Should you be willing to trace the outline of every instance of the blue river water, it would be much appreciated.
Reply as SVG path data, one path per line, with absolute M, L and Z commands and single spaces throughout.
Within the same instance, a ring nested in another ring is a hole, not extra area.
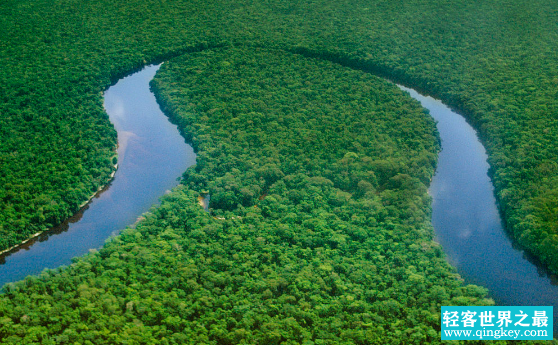
M 105 108 L 118 133 L 118 169 L 111 183 L 77 214 L 60 226 L 39 236 L 20 247 L 0 257 L 0 285 L 22 279 L 28 275 L 40 273 L 45 268 L 54 268 L 70 264 L 72 258 L 86 253 L 91 249 L 101 247 L 108 238 L 127 226 L 132 224 L 153 205 L 157 204 L 160 197 L 177 185 L 182 174 L 187 168 L 195 163 L 195 155 L 192 148 L 186 144 L 175 125 L 171 124 L 162 112 L 149 88 L 149 84 L 159 67 L 150 66 L 137 73 L 122 79 L 105 92 Z
M 158 202 L 158 198 L 177 185 L 181 174 L 195 162 L 195 154 L 175 127 L 161 111 L 148 86 L 159 66 L 150 66 L 139 72 L 122 79 L 105 92 L 105 108 L 118 133 L 119 167 L 112 182 L 76 215 L 60 226 L 41 235 L 15 250 L 0 256 L 0 285 L 22 279 L 27 275 L 40 273 L 44 268 L 54 268 L 71 263 L 71 259 L 103 245 L 107 238 L 135 222 L 138 217 Z M 433 200 L 433 224 L 437 241 L 442 245 L 449 261 L 467 282 L 487 287 L 498 305 L 554 306 L 555 320 L 558 315 L 558 287 L 555 280 L 527 259 L 521 250 L 515 249 L 504 231 L 495 201 L 493 188 L 487 173 L 488 167 L 486 153 L 475 132 L 462 117 L 437 100 L 421 95 L 414 90 L 399 86 L 421 103 L 436 121 L 442 142 L 437 170 L 429 190 Z
M 455 267 L 466 282 L 486 287 L 497 305 L 524 306 L 554 306 L 554 319 L 558 321 L 558 287 L 556 279 L 528 259 L 522 250 L 514 248 L 503 227 L 494 194 L 494 189 L 488 174 L 487 154 L 475 131 L 462 116 L 454 112 L 438 100 L 422 95 L 411 89 L 399 86 L 422 104 L 436 121 L 442 144 L 442 150 L 439 155 L 437 169 L 429 190 L 433 200 L 432 208 L 433 212 L 432 218 L 436 239 L 442 246 L 450 263 Z M 556 335 L 558 329 L 555 321 L 554 326 Z

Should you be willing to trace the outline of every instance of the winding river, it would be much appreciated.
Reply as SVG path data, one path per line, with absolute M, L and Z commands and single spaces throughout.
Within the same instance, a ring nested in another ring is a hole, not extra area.
M 429 192 L 433 199 L 433 213 L 432 218 L 436 239 L 442 246 L 450 263 L 455 267 L 466 282 L 483 286 L 488 288 L 497 305 L 524 306 L 554 306 L 554 319 L 558 320 L 558 287 L 556 279 L 528 260 L 522 251 L 513 247 L 504 230 L 495 199 L 493 186 L 488 175 L 487 155 L 474 130 L 462 117 L 437 100 L 420 94 L 414 90 L 399 86 L 422 104 L 436 121 L 442 142 L 442 150 L 439 155 L 436 173 L 429 188 Z M 558 329 L 554 321 L 555 335 Z
M 100 193 L 74 217 L 55 229 L 0 257 L 0 286 L 7 282 L 19 280 L 30 274 L 37 274 L 45 268 L 54 268 L 71 263 L 71 258 L 87 253 L 90 249 L 102 246 L 106 239 L 135 221 L 144 212 L 158 202 L 158 198 L 177 184 L 182 173 L 195 162 L 195 155 L 191 147 L 185 144 L 177 129 L 160 110 L 153 95 L 149 90 L 149 83 L 159 66 L 152 66 L 123 79 L 105 92 L 105 107 L 118 133 L 119 143 L 119 168 L 110 186 Z M 558 285 L 545 272 L 529 261 L 520 250 L 514 248 L 504 232 L 494 197 L 492 184 L 487 174 L 488 168 L 486 153 L 475 132 L 460 115 L 453 112 L 439 101 L 420 95 L 416 91 L 400 86 L 424 106 L 438 123 L 443 149 L 440 154 L 437 171 L 429 190 L 433 200 L 433 223 L 436 233 L 436 239 L 442 246 L 450 262 L 467 282 L 486 286 L 497 304 L 555 306 L 555 320 L 558 315 Z
M 40 273 L 44 268 L 53 268 L 70 264 L 72 258 L 87 253 L 90 249 L 101 247 L 107 238 L 129 225 L 134 223 L 141 214 L 149 210 L 152 205 L 157 204 L 160 197 L 177 185 L 182 174 L 187 168 L 195 163 L 195 155 L 192 148 L 186 144 L 175 125 L 171 124 L 162 112 L 149 88 L 149 84 L 159 66 L 150 66 L 137 73 L 122 79 L 105 92 L 105 108 L 118 133 L 118 169 L 110 185 L 97 195 L 76 215 L 60 226 L 45 233 L 10 252 L 0 257 L 0 287 L 5 283 L 23 279 L 27 275 Z

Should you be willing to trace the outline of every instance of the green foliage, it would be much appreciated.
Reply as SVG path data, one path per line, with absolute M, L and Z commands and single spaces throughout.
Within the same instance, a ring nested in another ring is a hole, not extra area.
M 81 204 L 107 183 L 114 168 L 113 158 L 116 146 L 116 133 L 102 107 L 102 91 L 119 78 L 144 65 L 147 57 L 165 58 L 170 56 L 168 49 L 174 46 L 173 55 L 206 45 L 195 40 L 190 47 L 168 44 L 168 40 L 157 40 L 162 47 L 155 53 L 147 48 L 145 52 L 137 51 L 138 40 L 129 37 L 131 27 L 129 21 L 143 20 L 155 4 L 146 2 L 123 14 L 118 4 L 66 2 L 20 2 L 4 1 L 0 5 L 0 54 L 2 60 L 0 74 L 0 251 L 27 239 L 30 235 L 58 224 L 77 211 Z M 160 30 L 164 30 L 163 23 L 157 23 Z M 122 16 L 129 17 L 124 22 Z
M 0 340 L 5 343 L 233 343 L 425 343 L 439 339 L 436 329 L 439 305 L 483 303 L 484 291 L 463 287 L 442 259 L 441 249 L 430 241 L 429 208 L 425 188 L 432 173 L 437 146 L 432 124 L 408 98 L 378 79 L 322 61 L 269 51 L 230 50 L 226 53 L 215 51 L 184 57 L 196 67 L 172 60 L 157 85 L 161 101 L 199 152 L 197 167 L 186 172 L 183 189 L 170 196 L 147 220 L 69 268 L 46 273 L 6 287 L 0 303 Z M 497 196 L 512 236 L 558 273 L 557 201 L 558 197 L 558 107 L 557 6 L 549 0 L 444 1 L 198 1 L 133 0 L 121 1 L 2 1 L 0 7 L 0 249 L 11 246 L 35 232 L 63 220 L 108 179 L 116 137 L 102 109 L 101 93 L 110 83 L 145 64 L 212 47 L 227 45 L 278 48 L 376 73 L 439 97 L 466 114 L 486 145 Z M 195 207 L 195 196 L 205 188 L 211 195 L 214 220 Z M 301 68 L 293 71 L 283 60 Z
M 237 43 L 290 49 L 372 71 L 437 96 L 464 113 L 478 130 L 488 150 L 492 176 L 505 220 L 512 235 L 554 271 L 558 273 L 558 259 L 553 254 L 558 246 L 555 203 L 558 150 L 557 56 L 558 31 L 548 29 L 556 26 L 557 4 L 547 0 L 452 1 L 448 2 L 414 0 L 396 1 L 261 1 L 249 2 L 221 0 L 216 2 L 140 0 L 109 2 L 44 1 L 18 2 L 9 0 L 0 3 L 0 53 L 4 60 L 0 68 L 0 138 L 0 182 L 3 187 L 0 191 L 0 248 L 6 248 L 38 230 L 61 221 L 105 181 L 111 170 L 110 160 L 115 144 L 114 133 L 100 107 L 99 92 L 119 77 L 150 62 L 209 46 Z
M 152 86 L 175 122 L 194 124 L 181 129 L 192 137 L 199 154 L 199 164 L 187 171 L 182 185 L 143 221 L 111 241 L 99 252 L 78 260 L 73 266 L 8 286 L 2 300 L 0 313 L 6 320 L 0 331 L 8 343 L 30 341 L 116 343 L 126 340 L 138 343 L 178 344 L 183 342 L 220 344 L 251 343 L 365 344 L 376 343 L 438 343 L 440 305 L 489 304 L 484 288 L 465 287 L 444 258 L 438 245 L 432 242 L 429 221 L 429 201 L 422 178 L 429 180 L 438 148 L 433 122 L 410 97 L 382 79 L 328 62 L 279 51 L 234 48 L 192 53 L 164 64 Z M 212 217 L 195 203 L 200 191 L 208 189 L 211 194 Z

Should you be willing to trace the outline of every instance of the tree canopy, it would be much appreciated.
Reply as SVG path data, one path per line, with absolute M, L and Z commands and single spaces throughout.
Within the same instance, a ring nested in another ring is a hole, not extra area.
M 433 124 L 409 98 L 368 72 L 417 88 L 460 110 L 479 132 L 489 154 L 490 172 L 506 224 L 515 241 L 539 258 L 552 272 L 558 272 L 558 107 L 557 4 L 549 0 L 441 1 L 408 0 L 398 1 L 259 1 L 139 0 L 117 1 L 5 0 L 0 5 L 0 186 L 0 251 L 69 216 L 111 176 L 116 136 L 102 108 L 102 91 L 119 78 L 151 62 L 167 60 L 154 86 L 164 107 L 199 152 L 198 165 L 184 174 L 184 184 L 143 222 L 106 246 L 101 252 L 76 261 L 75 266 L 6 286 L 0 303 L 1 341 L 8 343 L 109 343 L 128 338 L 131 343 L 166 343 L 203 342 L 312 342 L 395 343 L 440 339 L 435 326 L 439 303 L 487 303 L 484 289 L 463 286 L 444 261 L 441 249 L 432 242 L 426 186 L 432 173 L 438 146 Z M 202 191 L 210 191 L 214 220 L 195 205 L 195 199 Z

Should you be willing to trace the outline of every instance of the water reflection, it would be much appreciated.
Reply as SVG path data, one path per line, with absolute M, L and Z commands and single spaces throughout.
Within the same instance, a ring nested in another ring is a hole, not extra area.
M 195 163 L 195 155 L 191 147 L 187 145 L 177 129 L 160 110 L 155 98 L 149 89 L 149 84 L 159 66 L 151 66 L 138 73 L 122 79 L 105 92 L 105 108 L 118 133 L 119 143 L 118 151 L 119 166 L 112 183 L 95 197 L 75 215 L 59 226 L 48 231 L 0 257 L 0 286 L 7 282 L 19 280 L 30 274 L 37 274 L 45 268 L 54 268 L 71 263 L 72 258 L 86 253 L 91 249 L 101 247 L 108 237 L 136 221 L 138 217 L 153 205 L 158 203 L 158 198 L 178 184 L 178 179 L 187 168 Z
M 463 117 L 452 111 L 438 100 L 418 94 L 416 91 L 400 86 L 430 111 L 430 115 L 437 121 L 437 127 L 441 137 L 442 147 L 439 157 L 437 170 L 430 187 L 429 192 L 433 199 L 433 209 L 432 222 L 435 229 L 436 240 L 441 244 L 450 262 L 467 282 L 487 287 L 498 305 L 507 305 L 554 306 L 555 319 L 558 319 L 558 293 L 557 278 L 539 265 L 537 261 L 514 246 L 504 229 L 496 203 L 493 186 L 488 175 L 487 155 L 474 130 Z

